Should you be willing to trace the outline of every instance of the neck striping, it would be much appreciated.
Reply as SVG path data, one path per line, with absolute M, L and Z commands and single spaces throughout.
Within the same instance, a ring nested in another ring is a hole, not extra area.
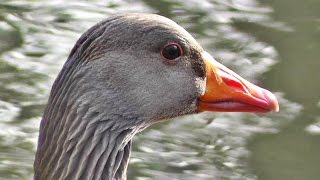
M 117 105 L 115 99 L 104 99 L 104 96 L 97 91 L 98 87 L 92 88 L 88 81 L 84 81 L 86 75 L 81 74 L 81 70 L 77 70 L 75 74 L 71 69 L 65 77 L 62 70 L 54 84 L 46 111 L 41 122 L 39 140 L 34 167 L 35 167 L 35 180 L 79 179 L 106 180 L 121 180 L 126 179 L 126 174 L 131 148 L 131 140 L 134 135 L 143 128 L 140 124 L 129 123 L 132 122 L 141 122 L 134 118 L 135 116 L 127 112 L 125 108 L 121 110 L 117 109 Z M 116 97 L 113 98 L 117 98 L 117 103 L 124 103 Z M 104 92 L 108 91 L 104 89 Z M 68 79 L 63 78 L 68 77 Z

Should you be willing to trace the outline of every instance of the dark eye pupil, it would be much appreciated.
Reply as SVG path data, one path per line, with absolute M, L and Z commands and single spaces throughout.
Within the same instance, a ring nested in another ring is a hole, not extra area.
M 173 60 L 181 56 L 181 51 L 179 47 L 177 46 L 179 45 L 173 44 L 167 46 L 163 49 L 162 54 L 166 59 Z

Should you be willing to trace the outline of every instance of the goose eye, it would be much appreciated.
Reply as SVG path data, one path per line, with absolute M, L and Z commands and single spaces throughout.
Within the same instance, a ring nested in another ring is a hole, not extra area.
M 163 57 L 169 60 L 173 60 L 176 59 L 182 55 L 182 51 L 181 47 L 177 44 L 173 43 L 168 45 L 163 48 L 161 53 Z

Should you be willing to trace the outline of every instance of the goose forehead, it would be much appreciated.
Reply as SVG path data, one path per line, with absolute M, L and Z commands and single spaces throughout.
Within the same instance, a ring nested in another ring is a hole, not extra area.
M 184 41 L 193 46 L 201 47 L 194 38 L 183 28 L 179 25 L 173 21 L 165 17 L 153 14 L 127 14 L 125 15 L 121 15 L 114 19 L 112 23 L 115 27 L 119 28 L 119 32 L 123 35 L 136 36 L 140 36 L 142 40 L 144 37 L 148 38 L 148 36 L 142 36 L 147 34 L 149 37 L 162 38 L 174 38 L 178 40 Z M 157 39 L 160 40 L 162 39 Z

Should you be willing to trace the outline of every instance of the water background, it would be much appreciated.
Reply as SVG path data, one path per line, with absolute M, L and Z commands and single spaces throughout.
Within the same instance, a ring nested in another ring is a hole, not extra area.
M 232 113 L 207 113 L 180 118 L 172 121 L 155 125 L 135 137 L 132 157 L 130 162 L 128 180 L 201 179 L 278 180 L 315 180 L 320 179 L 320 60 L 320 0 L 283 0 L 279 1 L 271 0 L 258 1 L 254 0 L 178 0 L 174 1 L 160 0 L 109 0 L 104 2 L 96 0 L 58 0 L 54 1 L 44 0 L 0 0 L 0 180 L 17 180 L 32 179 L 34 154 L 37 140 L 39 122 L 50 91 L 51 84 L 65 61 L 71 48 L 83 32 L 97 22 L 113 14 L 128 12 L 142 12 L 157 13 L 172 19 L 185 28 L 198 40 L 200 44 L 218 60 L 249 80 L 276 93 L 280 102 L 281 112 L 262 116 L 254 114 Z

